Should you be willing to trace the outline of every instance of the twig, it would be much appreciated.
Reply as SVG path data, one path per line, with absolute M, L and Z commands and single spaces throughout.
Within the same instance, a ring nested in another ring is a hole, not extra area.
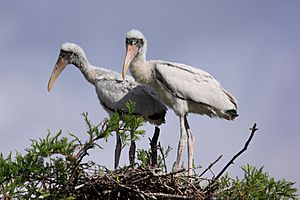
M 135 189 L 133 188 L 120 183 L 111 178 L 112 177 L 107 176 L 108 179 L 112 181 L 120 187 L 136 193 L 137 195 L 144 199 L 145 199 L 143 196 L 143 195 L 149 198 L 151 198 L 151 196 L 146 193 L 145 192 L 138 189 Z
M 164 152 L 163 151 L 163 147 L 162 149 L 161 145 L 159 141 L 158 145 L 163 161 L 163 165 L 165 169 L 165 172 L 167 172 L 167 166 Z
M 179 174 L 186 171 L 186 169 L 180 169 L 177 171 L 175 171 L 163 174 L 155 175 L 154 176 L 164 177 L 168 176 L 172 176 L 178 174 Z
M 2 194 L 3 200 L 9 200 L 10 199 L 3 185 L 4 184 L 1 184 Z
M 231 164 L 234 164 L 234 160 L 238 157 L 245 151 L 246 151 L 255 133 L 258 129 L 256 125 L 256 123 L 255 122 L 251 129 L 250 127 L 251 133 L 243 148 L 236 154 L 232 157 L 232 158 L 219 173 L 218 175 L 214 177 L 211 181 L 214 182 L 210 185 L 206 187 L 208 188 L 205 189 L 207 194 L 208 193 L 211 194 L 216 188 L 217 190 L 217 181 L 227 169 Z
M 166 194 L 164 193 L 146 193 L 147 195 L 152 196 L 158 197 L 160 198 L 175 199 L 194 199 L 194 197 L 189 197 L 181 195 Z
M 222 158 L 222 155 L 220 155 L 213 163 L 209 163 L 211 164 L 198 176 L 201 177 L 209 170 Z
M 254 133 L 259 129 L 256 127 L 256 123 L 255 122 L 252 128 L 250 128 L 251 132 L 251 133 L 243 148 L 236 154 L 232 157 L 232 158 L 226 165 L 219 173 L 214 179 L 215 180 L 219 179 L 220 177 L 227 169 L 231 164 L 234 164 L 234 160 L 238 157 L 245 151 L 246 151 L 248 147 L 250 142 L 252 139 L 254 135 Z

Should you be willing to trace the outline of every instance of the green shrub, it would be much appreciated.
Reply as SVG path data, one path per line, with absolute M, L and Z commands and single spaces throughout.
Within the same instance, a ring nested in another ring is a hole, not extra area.
M 296 200 L 298 195 L 296 194 L 297 190 L 294 186 L 294 183 L 286 181 L 285 179 L 280 180 L 276 180 L 268 175 L 268 173 L 263 171 L 263 167 L 259 168 L 259 169 L 253 166 L 248 165 L 241 167 L 244 173 L 244 177 L 241 179 L 237 178 L 239 177 L 233 178 L 228 177 L 228 174 L 220 178 L 219 183 L 219 188 L 216 193 L 216 199 L 221 200 L 233 199 L 258 200 L 284 200 L 291 199 Z
M 69 133 L 68 137 L 63 137 L 61 131 L 52 136 L 49 131 L 46 137 L 31 141 L 31 145 L 23 155 L 17 152 L 14 157 L 10 153 L 7 157 L 0 153 L 0 199 L 74 199 L 99 199 L 99 197 L 107 199 L 124 199 L 126 195 L 131 198 L 156 199 L 193 198 L 227 200 L 232 199 L 251 200 L 260 199 L 273 200 L 297 199 L 297 190 L 292 182 L 288 182 L 284 179 L 277 181 L 261 169 L 249 165 L 241 167 L 244 173 L 243 179 L 231 178 L 227 175 L 223 176 L 218 180 L 203 179 L 196 174 L 192 177 L 186 177 L 184 168 L 177 172 L 167 172 L 165 160 L 172 147 L 164 149 L 159 145 L 160 153 L 157 158 L 156 167 L 150 166 L 152 149 L 148 150 L 141 149 L 137 151 L 138 166 L 131 166 L 111 171 L 105 167 L 85 159 L 89 152 L 96 148 L 101 148 L 98 140 L 106 140 L 115 132 L 121 135 L 123 145 L 129 144 L 131 140 L 137 140 L 144 135 L 144 130 L 138 130 L 143 123 L 143 119 L 132 114 L 134 105 L 129 103 L 128 108 L 129 113 L 115 113 L 110 119 L 106 119 L 97 125 L 93 125 L 88 119 L 87 113 L 82 114 L 87 125 L 86 140 L 82 141 L 74 134 Z

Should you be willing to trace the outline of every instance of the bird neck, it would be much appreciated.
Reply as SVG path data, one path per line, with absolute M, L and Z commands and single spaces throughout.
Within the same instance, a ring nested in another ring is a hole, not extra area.
M 148 40 L 144 39 L 144 44 L 141 48 L 139 53 L 137 57 L 137 59 L 141 60 L 145 62 L 146 62 L 147 48 L 147 41 Z
M 141 83 L 142 84 L 151 84 L 151 77 L 152 73 L 151 71 L 151 67 L 148 62 L 144 59 L 136 59 L 131 63 L 130 70 L 131 74 L 137 82 Z
M 86 80 L 92 84 L 94 84 L 96 78 L 98 74 L 99 73 L 95 73 L 96 69 L 96 67 L 92 66 L 88 61 L 86 58 L 81 57 L 81 58 L 76 61 L 73 64 L 81 71 L 84 76 Z

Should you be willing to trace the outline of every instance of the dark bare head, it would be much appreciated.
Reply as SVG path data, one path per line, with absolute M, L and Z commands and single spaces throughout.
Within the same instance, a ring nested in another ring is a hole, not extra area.
M 145 61 L 146 60 L 147 42 L 146 38 L 145 37 L 139 30 L 133 29 L 127 33 L 126 40 L 126 52 L 125 59 L 123 67 L 122 74 L 123 79 L 124 79 L 129 66 L 134 59 L 138 57 L 142 57 Z
M 48 83 L 48 87 L 47 88 L 50 93 L 50 91 L 55 81 L 63 70 L 64 70 L 67 65 L 72 64 L 79 68 L 80 68 L 82 62 L 87 62 L 87 59 L 85 54 L 83 50 L 79 45 L 72 43 L 64 43 L 61 48 L 60 51 L 58 58 L 52 73 Z

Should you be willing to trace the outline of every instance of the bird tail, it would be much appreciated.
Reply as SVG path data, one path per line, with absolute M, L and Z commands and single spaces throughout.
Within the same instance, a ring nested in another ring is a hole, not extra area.
M 231 110 L 226 110 L 225 112 L 228 117 L 228 120 L 232 120 L 239 116 L 236 109 L 229 109 Z

